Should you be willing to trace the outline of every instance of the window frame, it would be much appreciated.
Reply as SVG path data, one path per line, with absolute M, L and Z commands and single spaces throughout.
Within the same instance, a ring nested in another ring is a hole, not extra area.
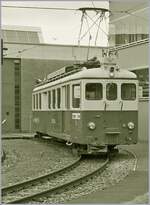
M 52 89 L 52 109 L 55 110 L 56 108 L 56 88 Z
M 117 101 L 118 99 L 119 92 L 118 91 L 118 83 L 116 82 L 107 82 L 106 85 L 106 100 L 109 101 Z M 107 88 L 108 84 L 115 84 L 116 86 L 116 98 L 114 99 L 108 99 L 107 94 Z
M 39 95 L 38 98 L 39 102 L 37 103 L 39 103 L 38 108 L 40 111 L 42 108 L 42 94 L 41 93 L 37 94 Z
M 121 96 L 120 96 L 122 101 L 135 101 L 137 97 L 137 93 L 136 84 L 134 83 L 121 83 L 120 89 L 121 91 Z M 122 86 L 124 85 L 134 85 L 135 87 L 135 98 L 133 99 L 123 99 L 122 96 Z
M 52 91 L 50 90 L 48 90 L 48 110 L 51 110 L 52 108 Z
M 71 105 L 72 109 L 81 109 L 81 92 L 82 94 L 81 89 L 81 82 L 75 82 L 71 84 L 71 92 L 72 90 L 71 99 Z M 77 84 L 80 88 L 80 98 L 74 98 L 74 86 L 77 86 Z M 73 105 L 74 101 L 74 99 L 80 99 L 79 102 L 79 107 L 74 107 L 74 103 Z
M 104 84 L 97 82 L 89 82 L 85 84 L 85 100 L 90 101 L 99 101 L 103 100 L 104 94 L 103 92 L 104 86 L 103 87 Z M 101 85 L 102 97 L 99 99 L 87 99 L 86 94 L 86 86 L 89 84 L 100 84 Z
M 38 110 L 39 104 L 38 100 L 39 98 L 38 93 L 35 94 L 36 98 L 36 110 Z
M 57 100 L 56 104 L 57 102 L 57 107 L 56 105 L 57 109 L 61 109 L 61 99 L 62 101 L 61 96 L 61 88 L 59 86 L 57 89 L 56 87 L 57 98 L 56 102 Z M 59 91 L 59 92 L 58 93 L 58 91 Z
M 32 101 L 33 99 L 32 104 L 32 109 L 35 110 L 36 108 L 36 98 L 34 93 L 32 96 Z

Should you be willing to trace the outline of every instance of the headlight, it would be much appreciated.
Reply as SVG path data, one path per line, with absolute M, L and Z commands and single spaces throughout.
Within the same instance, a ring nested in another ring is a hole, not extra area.
M 89 129 L 94 130 L 96 127 L 95 123 L 93 122 L 89 122 L 88 125 Z
M 135 126 L 133 122 L 129 122 L 128 124 L 128 128 L 131 130 L 134 129 Z

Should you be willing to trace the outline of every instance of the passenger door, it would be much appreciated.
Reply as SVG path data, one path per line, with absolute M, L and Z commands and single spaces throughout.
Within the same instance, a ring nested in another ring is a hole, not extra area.
M 70 132 L 70 109 L 69 111 L 70 107 L 70 85 L 68 84 L 69 85 L 64 85 L 62 88 L 62 133 L 67 134 Z
M 104 111 L 114 111 L 121 110 L 121 101 L 119 99 L 119 85 L 115 82 L 109 82 L 105 84 L 105 88 L 104 88 L 105 90 L 104 91 L 106 95 L 106 98 L 104 102 Z

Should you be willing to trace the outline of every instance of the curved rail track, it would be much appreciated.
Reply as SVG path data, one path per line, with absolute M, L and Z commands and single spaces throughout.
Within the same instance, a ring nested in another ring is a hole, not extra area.
M 118 149 L 121 150 L 127 153 L 132 155 L 135 160 L 133 167 L 133 171 L 135 171 L 137 167 L 138 159 L 136 155 L 133 151 L 131 151 L 121 148 Z
M 21 203 L 33 201 L 38 201 L 39 196 L 41 200 L 42 197 L 49 196 L 49 198 L 51 194 L 57 194 L 62 192 L 68 190 L 68 188 L 74 187 L 82 183 L 97 174 L 101 173 L 106 167 L 106 166 L 109 162 L 109 158 L 103 159 L 101 162 L 100 159 L 95 160 L 91 159 L 85 159 L 80 157 L 75 163 L 56 172 L 49 174 L 30 180 L 7 187 L 2 188 L 2 202 L 8 204 Z M 82 170 L 83 166 L 85 168 Z
M 2 202 L 7 204 L 22 203 L 36 201 L 37 203 L 40 198 L 40 202 L 43 197 L 51 197 L 51 195 L 53 195 L 64 192 L 70 188 L 76 187 L 78 185 L 83 183 L 83 182 L 88 180 L 88 178 L 92 178 L 95 174 L 99 174 L 100 173 L 104 170 L 107 165 L 109 161 L 109 158 L 107 158 L 102 162 L 98 161 L 98 166 L 91 161 L 89 159 L 88 165 L 89 163 L 89 167 L 95 167 L 92 170 L 87 167 L 84 171 L 82 171 L 82 167 L 85 163 L 84 159 L 80 157 L 78 157 L 78 159 L 73 163 L 66 167 L 55 172 L 44 175 L 36 178 L 19 183 L 15 184 L 11 186 L 5 187 L 2 188 Z M 119 148 L 119 150 L 127 153 L 131 155 L 135 160 L 133 167 L 133 171 L 137 170 L 136 169 L 137 163 L 137 159 L 136 154 L 131 151 L 127 150 L 123 148 Z M 32 138 L 24 137 L 21 139 L 34 139 Z M 72 178 L 70 177 L 67 178 L 67 176 L 72 176 Z M 79 174 L 76 176 L 75 172 Z M 79 171 L 74 171 L 77 169 Z M 22 138 L 18 138 L 16 139 L 20 139 Z M 67 179 L 70 178 L 69 180 Z

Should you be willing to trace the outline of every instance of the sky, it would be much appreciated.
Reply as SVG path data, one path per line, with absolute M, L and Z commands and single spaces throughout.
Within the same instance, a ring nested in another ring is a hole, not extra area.
M 88 0 L 90 1 L 25 1 L 2 1 L 2 5 L 1 9 L 2 13 L 2 25 L 15 25 L 39 27 L 41 28 L 44 40 L 45 43 L 60 44 L 78 44 L 79 34 L 80 29 L 82 12 L 77 10 L 78 8 L 85 7 L 96 7 L 109 8 L 107 1 L 94 1 Z M 96 34 L 98 27 L 98 22 L 92 27 L 91 31 L 86 33 L 87 29 L 94 23 L 89 19 L 94 17 L 94 19 L 98 18 L 95 12 L 88 12 L 89 17 L 88 19 L 88 24 L 85 18 L 84 20 L 83 27 L 81 37 L 83 36 L 82 40 L 80 41 L 80 45 L 88 45 L 90 40 L 90 45 L 105 46 L 107 45 L 108 21 L 108 13 L 106 13 L 106 19 L 101 22 L 101 27 L 99 30 L 98 36 L 96 37 Z M 46 9 L 14 8 L 2 7 L 5 6 L 11 6 L 16 6 L 38 7 L 55 8 L 70 8 L 75 10 L 56 10 Z M 97 38 L 96 45 L 95 42 L 95 38 Z

